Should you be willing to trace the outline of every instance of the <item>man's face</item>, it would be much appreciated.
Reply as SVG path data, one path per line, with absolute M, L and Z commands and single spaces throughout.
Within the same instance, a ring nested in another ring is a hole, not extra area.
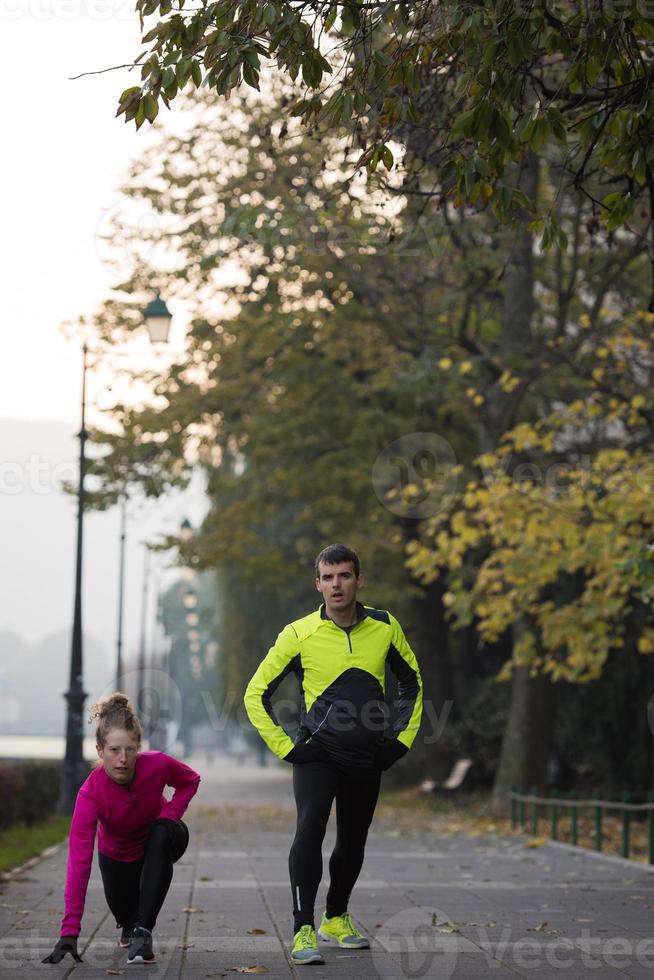
M 316 587 L 323 597 L 327 612 L 348 610 L 355 604 L 357 591 L 364 585 L 363 575 L 356 576 L 352 561 L 346 561 L 333 564 L 320 561 L 319 566 L 319 576 L 316 580 Z
M 97 751 L 107 775 L 114 781 L 121 784 L 129 783 L 134 775 L 136 757 L 139 746 L 137 738 L 133 732 L 122 729 L 112 728 L 108 733 L 104 746 L 97 746 Z

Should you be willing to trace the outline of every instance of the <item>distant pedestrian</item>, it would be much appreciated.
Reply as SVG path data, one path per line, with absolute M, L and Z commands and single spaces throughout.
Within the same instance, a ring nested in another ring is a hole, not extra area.
M 369 940 L 358 931 L 348 911 L 349 898 L 363 863 L 365 843 L 378 798 L 381 774 L 409 750 L 419 727 L 422 707 L 422 684 L 417 661 L 397 620 L 388 611 L 361 605 L 356 594 L 364 583 L 357 554 L 339 543 L 323 549 L 316 559 L 316 587 L 325 601 L 318 610 L 286 626 L 251 679 L 244 698 L 250 720 L 275 754 L 293 764 L 293 781 L 297 812 L 297 829 L 289 856 L 294 918 L 294 943 L 291 958 L 296 964 L 324 963 L 317 945 L 313 907 L 322 875 L 321 847 L 332 805 L 336 801 L 337 840 L 329 863 L 330 885 L 318 936 L 345 949 L 369 948 Z M 298 735 L 293 740 L 277 722 L 270 698 L 283 679 L 291 671 L 298 677 L 301 695 L 301 714 Z M 390 737 L 385 735 L 387 716 L 384 694 L 385 672 L 387 664 L 398 679 L 398 709 Z
M 201 777 L 187 765 L 162 752 L 140 751 L 142 729 L 133 707 L 124 693 L 116 692 L 91 708 L 91 718 L 97 718 L 96 743 L 101 764 L 93 770 L 79 790 L 71 823 L 65 894 L 65 909 L 60 938 L 44 963 L 59 963 L 67 953 L 80 962 L 77 945 L 93 857 L 96 829 L 98 834 L 98 857 L 106 901 L 121 931 L 119 945 L 128 950 L 127 964 L 154 963 L 152 932 L 172 880 L 174 863 L 182 856 L 188 846 L 189 834 L 182 817 L 198 787 Z M 166 785 L 175 789 L 172 799 L 168 802 L 162 792 Z

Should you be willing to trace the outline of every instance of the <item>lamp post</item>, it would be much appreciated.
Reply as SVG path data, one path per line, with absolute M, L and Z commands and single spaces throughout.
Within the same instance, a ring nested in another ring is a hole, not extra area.
M 67 705 L 66 742 L 59 795 L 58 808 L 63 812 L 72 812 L 78 789 L 85 778 L 83 752 L 83 734 L 82 717 L 86 693 L 83 688 L 82 597 L 83 525 L 84 501 L 84 481 L 86 465 L 85 446 L 87 435 L 85 425 L 87 360 L 88 348 L 84 342 L 83 351 L 80 442 L 79 461 L 79 474 L 77 508 L 77 532 L 74 610 L 69 681 L 69 689 L 64 695 Z
M 118 622 L 117 633 L 116 687 L 120 685 L 123 672 L 123 660 L 122 656 L 123 638 L 124 587 L 125 553 L 126 529 L 126 512 L 127 506 L 126 497 L 124 494 L 121 499 L 120 551 L 119 566 Z
M 83 688 L 82 577 L 83 557 L 83 524 L 85 497 L 84 481 L 86 469 L 85 449 L 87 437 L 85 424 L 86 402 L 86 383 L 88 363 L 88 348 L 85 342 L 82 348 L 83 353 L 79 463 L 77 506 L 77 529 L 74 609 L 69 680 L 69 689 L 64 695 L 67 707 L 65 755 L 62 770 L 58 803 L 58 809 L 65 813 L 72 812 L 79 788 L 85 777 L 85 766 L 83 754 L 83 713 L 86 694 Z M 150 302 L 144 311 L 144 317 L 152 343 L 161 343 L 167 340 L 172 315 L 158 293 L 156 299 Z
M 142 715 L 145 705 L 144 697 L 145 689 L 146 651 L 146 636 L 148 605 L 148 601 L 150 566 L 150 552 L 146 545 L 144 556 L 141 614 L 138 664 L 137 675 L 138 679 L 137 704 L 138 713 Z

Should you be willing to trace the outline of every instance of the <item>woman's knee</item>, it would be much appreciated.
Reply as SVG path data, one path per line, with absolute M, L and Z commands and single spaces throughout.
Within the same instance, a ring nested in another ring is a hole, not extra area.
M 174 863 L 186 851 L 189 841 L 189 834 L 186 825 L 181 821 L 175 821 L 168 818 L 158 818 L 151 824 L 147 846 L 147 850 L 161 850 L 169 853 Z
M 172 821 L 164 818 L 158 818 L 151 824 L 147 844 L 148 849 L 157 848 L 172 849 L 174 838 L 174 826 Z

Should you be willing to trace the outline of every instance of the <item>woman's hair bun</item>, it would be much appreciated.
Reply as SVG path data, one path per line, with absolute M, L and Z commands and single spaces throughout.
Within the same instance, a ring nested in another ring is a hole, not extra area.
M 98 746 L 103 747 L 110 729 L 116 728 L 134 732 L 140 745 L 142 734 L 142 729 L 134 708 L 127 695 L 123 692 L 115 692 L 99 701 L 90 707 L 90 721 L 97 719 L 96 739 Z

